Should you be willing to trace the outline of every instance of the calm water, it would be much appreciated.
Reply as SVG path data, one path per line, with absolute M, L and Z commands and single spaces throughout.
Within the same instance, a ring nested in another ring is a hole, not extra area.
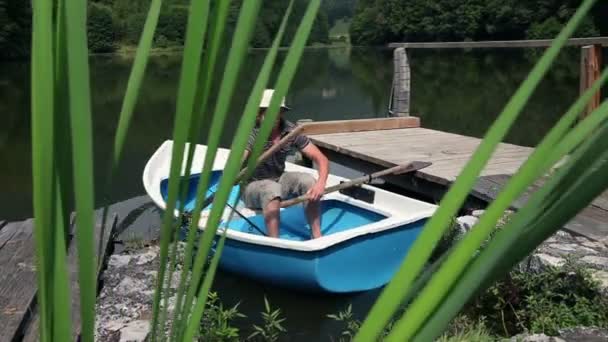
M 415 50 L 409 51 L 412 77 L 412 114 L 421 117 L 424 127 L 481 137 L 529 71 L 539 55 L 539 50 Z M 287 117 L 294 121 L 303 118 L 317 120 L 354 119 L 386 116 L 392 76 L 392 51 L 380 49 L 318 49 L 306 51 L 287 99 L 294 109 Z M 14 220 L 32 217 L 30 124 L 29 113 L 29 65 L 25 62 L 0 62 L 0 219 Z M 181 56 L 153 57 L 148 69 L 126 145 L 126 149 L 118 176 L 107 198 L 96 197 L 98 206 L 128 199 L 145 193 L 140 180 L 145 162 L 157 147 L 172 134 L 176 89 Z M 251 317 L 258 317 L 257 311 L 263 307 L 262 296 L 267 293 L 273 303 L 282 307 L 288 319 L 288 326 L 295 339 L 322 339 L 336 326 L 324 317 L 352 302 L 359 315 L 366 311 L 375 298 L 376 291 L 351 296 L 314 296 L 275 289 L 227 275 L 221 275 L 216 284 L 227 304 L 241 301 L 241 309 Z M 506 140 L 512 143 L 533 147 L 578 94 L 579 53 L 577 48 L 563 51 L 558 61 L 537 90 Z M 101 173 L 105 170 L 132 60 L 119 57 L 96 56 L 91 59 L 95 162 L 96 170 L 95 183 L 99 188 L 104 181 Z M 239 118 L 239 114 L 263 57 L 264 51 L 257 51 L 250 54 L 232 105 L 222 141 L 223 146 L 228 145 Z

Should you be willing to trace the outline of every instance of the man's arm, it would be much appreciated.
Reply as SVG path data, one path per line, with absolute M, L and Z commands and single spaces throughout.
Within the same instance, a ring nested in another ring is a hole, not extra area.
M 315 185 L 309 190 L 307 194 L 309 195 L 311 200 L 315 201 L 319 200 L 322 196 L 325 189 L 326 183 L 328 177 L 329 171 L 329 162 L 326 156 L 311 142 L 302 149 L 302 153 L 308 158 L 312 160 L 318 167 L 318 171 L 319 175 L 318 179 Z

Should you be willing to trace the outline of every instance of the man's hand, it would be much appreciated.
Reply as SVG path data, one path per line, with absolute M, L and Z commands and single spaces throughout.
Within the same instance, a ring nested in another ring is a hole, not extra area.
M 314 186 L 309 189 L 306 194 L 309 198 L 310 201 L 319 201 L 323 195 L 324 193 L 325 187 L 325 183 L 321 181 L 317 181 Z

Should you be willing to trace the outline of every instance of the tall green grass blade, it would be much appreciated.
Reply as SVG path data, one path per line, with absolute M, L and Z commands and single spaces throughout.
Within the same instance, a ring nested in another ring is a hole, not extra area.
M 53 309 L 53 340 L 58 341 L 71 339 L 71 327 L 70 290 L 69 277 L 66 265 L 66 253 L 69 234 L 70 197 L 72 193 L 71 151 L 65 151 L 71 149 L 68 98 L 66 40 L 65 3 L 63 0 L 58 0 L 57 5 L 55 24 L 54 59 L 55 66 L 54 71 L 54 123 L 53 127 L 54 133 L 54 158 L 55 162 L 53 175 L 55 179 L 54 184 L 54 226 L 52 230 L 54 236 L 52 284 L 53 299 L 52 303 Z
M 55 248 L 54 247 L 53 267 L 53 341 L 67 341 L 71 339 L 71 312 L 70 287 L 66 259 L 66 252 L 67 248 L 64 230 L 63 229 L 65 221 L 60 190 L 62 185 L 58 180 L 55 184 L 54 194 L 56 198 L 55 203 L 55 222 L 53 231 Z
M 210 265 L 207 271 L 201 287 L 197 295 L 198 299 L 195 304 L 193 312 L 186 327 L 184 341 L 191 341 L 195 340 L 196 335 L 199 330 L 201 319 L 205 308 L 209 293 L 219 262 L 223 249 L 227 234 L 228 228 L 226 227 L 223 232 L 217 243 L 216 249 L 211 261 Z M 240 200 L 241 194 L 240 191 L 231 207 L 236 208 Z M 235 209 L 231 209 L 227 222 L 231 222 L 235 211 Z
M 200 7 L 192 5 L 186 35 L 186 44 L 191 46 L 198 51 L 198 57 L 202 53 L 207 27 L 210 3 L 207 1 L 201 3 Z M 176 226 L 172 239 L 173 243 L 171 252 L 169 258 L 169 270 L 167 280 L 166 291 L 169 291 L 174 272 L 177 264 L 176 260 L 177 252 L 177 239 L 179 230 Z M 183 212 L 183 206 L 189 186 L 188 181 L 183 181 L 180 186 L 181 190 L 179 213 Z M 188 96 L 193 96 L 190 108 L 190 121 L 188 127 L 193 127 L 196 114 L 192 112 L 195 105 L 196 91 L 194 91 Z M 164 305 L 160 317 L 160 326 L 164 328 L 168 309 L 168 305 Z M 200 67 L 200 58 L 192 59 L 192 63 L 197 63 L 193 72 L 195 75 L 199 73 Z M 190 167 L 186 167 L 183 179 L 188 179 L 190 175 Z M 194 79 L 192 85 L 195 86 L 199 79 Z M 180 217 L 180 225 L 181 227 L 181 215 Z M 165 295 L 165 300 L 169 297 Z M 192 15 L 193 11 L 196 15 Z
M 567 135 L 560 141 L 551 153 L 547 160 L 550 161 L 560 158 L 572 150 L 596 129 L 598 128 L 603 121 L 605 121 L 608 114 L 608 102 L 605 101 L 604 103 L 590 114 Z
M 427 317 L 431 314 L 449 289 L 445 284 L 450 284 L 456 281 L 471 259 L 494 230 L 497 222 L 504 212 L 534 181 L 548 170 L 563 154 L 550 158 L 548 156 L 570 128 L 593 95 L 608 78 L 608 72 L 604 72 L 599 80 L 579 98 L 549 133 L 545 137 L 518 171 L 505 186 L 502 191 L 486 210 L 478 223 L 473 228 L 455 247 L 450 256 L 408 309 L 404 316 L 394 325 L 393 333 L 403 340 L 407 340 L 415 334 L 415 328 L 422 324 Z M 586 119 L 587 125 L 597 125 L 599 116 L 595 115 Z M 581 139 L 575 144 L 581 143 L 585 136 L 578 138 Z
M 470 160 L 464 168 L 442 201 L 440 207 L 426 224 L 424 229 L 408 253 L 400 269 L 379 297 L 355 338 L 355 341 L 368 341 L 376 339 L 398 307 L 409 290 L 412 283 L 428 259 L 434 247 L 443 234 L 451 217 L 457 212 L 496 147 L 504 137 L 522 109 L 566 42 L 593 4 L 594 0 L 586 0 L 580 7 L 550 47 L 546 51 L 517 91 L 507 104 L 499 117 L 492 125 Z
M 152 0 L 140 39 L 129 78 L 125 95 L 122 105 L 114 143 L 114 147 L 112 169 L 110 175 L 114 174 L 114 170 L 118 165 L 121 158 L 125 139 L 128 131 L 139 92 L 144 76 L 159 16 L 162 3 L 162 0 Z
M 96 287 L 96 274 L 97 266 L 94 241 L 93 201 L 94 197 L 93 178 L 94 173 L 92 159 L 93 152 L 92 143 L 92 129 L 90 99 L 90 88 L 88 58 L 86 17 L 87 13 L 86 1 L 80 0 L 66 1 L 66 25 L 69 95 L 72 136 L 74 184 L 76 205 L 76 235 L 78 247 L 82 334 L 82 341 L 93 341 L 94 333 Z
M 604 176 L 608 170 L 608 138 L 608 124 L 604 123 L 600 130 L 596 132 L 574 154 L 571 160 L 544 185 L 532 195 L 526 205 L 515 214 L 507 225 L 501 230 L 496 235 L 474 260 L 438 309 L 415 338 L 424 341 L 431 339 L 437 334 L 479 288 L 486 285 L 499 275 L 508 272 L 515 263 L 531 252 L 539 243 L 559 229 L 590 202 L 608 186 L 608 178 Z M 547 203 L 547 199 L 551 193 L 558 191 L 561 197 Z
M 50 301 L 52 293 L 47 292 L 50 286 L 49 275 L 52 270 L 52 256 L 49 252 L 48 242 L 53 241 L 50 227 L 54 224 L 52 217 L 53 203 L 53 174 L 48 170 L 53 170 L 53 84 L 54 80 L 53 71 L 52 0 L 40 0 L 33 3 L 32 42 L 31 61 L 31 109 L 32 121 L 31 125 L 32 143 L 33 202 L 34 216 L 34 235 L 36 250 L 37 276 L 38 288 L 37 300 L 41 316 L 40 323 L 40 340 L 46 342 L 51 340 L 51 322 Z
M 214 10 L 210 20 L 210 35 L 207 51 L 204 55 L 203 66 L 200 70 L 199 75 L 199 86 L 195 97 L 194 114 L 194 120 L 191 128 L 189 142 L 196 143 L 203 129 L 203 122 L 207 121 L 209 116 L 207 112 L 209 96 L 214 78 L 215 68 L 217 59 L 220 49 L 228 15 L 231 1 L 226 1 L 219 1 L 215 3 Z M 186 166 L 186 170 L 190 170 L 194 153 L 194 149 L 189 149 Z
M 285 13 L 278 32 L 266 57 L 253 89 L 244 110 L 244 115 L 239 124 L 231 149 L 231 153 L 223 174 L 222 181 L 218 193 L 224 193 L 228 196 L 240 168 L 240 160 L 244 152 L 247 142 L 249 133 L 254 128 L 258 107 L 264 90 L 267 84 L 278 53 L 278 49 L 284 33 L 288 18 L 291 12 L 293 1 L 291 1 Z M 207 272 L 203 283 L 203 287 L 199 293 L 198 301 L 195 306 L 196 310 L 193 314 L 188 327 L 186 337 L 191 336 L 195 331 L 194 326 L 197 326 L 204 308 L 208 293 L 210 287 L 213 279 L 214 269 L 217 265 L 221 251 L 219 247 L 213 258 L 213 262 Z M 209 223 L 205 231 L 217 230 L 210 216 Z M 201 196 L 197 198 L 198 206 L 202 205 L 205 196 Z M 208 253 L 203 250 L 200 255 L 205 255 Z M 198 222 L 193 219 L 192 224 Z M 232 207 L 236 207 L 237 201 Z M 221 215 L 221 211 L 215 211 Z M 222 204 L 219 208 L 223 208 Z
M 171 226 L 180 183 L 180 177 L 185 143 L 187 139 L 192 116 L 197 77 L 200 64 L 200 57 L 204 42 L 203 38 L 207 23 L 209 0 L 192 2 L 189 12 L 181 73 L 177 99 L 175 125 L 173 134 L 174 140 L 170 172 L 168 197 L 161 230 L 161 239 L 160 262 L 156 290 L 153 303 L 153 315 L 151 339 L 155 340 L 158 327 L 160 301 L 161 301 L 167 261 L 169 243 L 172 237 Z
M 65 0 L 59 0 L 57 6 L 57 12 L 55 38 L 55 93 L 54 104 L 55 108 L 54 113 L 54 157 L 56 163 L 57 181 L 60 182 L 59 192 L 62 203 L 63 222 L 61 226 L 64 230 L 64 234 L 67 242 L 69 234 L 69 220 L 72 204 L 73 188 L 72 165 L 71 139 L 69 109 L 69 98 L 68 89 L 66 31 L 65 12 Z
M 202 285 L 198 294 L 198 300 L 195 305 L 189 322 L 186 328 L 185 335 L 182 341 L 186 342 L 195 340 L 195 337 L 198 331 L 208 296 L 219 262 L 226 238 L 227 229 L 225 229 L 218 242 L 215 253 L 213 256 Z
M 199 203 L 209 185 L 211 170 L 216 154 L 221 134 L 238 76 L 255 24 L 255 20 L 259 11 L 261 3 L 259 0 L 243 2 L 239 15 L 231 48 L 229 52 L 223 79 L 221 83 L 215 110 L 209 133 L 203 168 L 199 178 L 199 183 L 197 191 L 197 198 L 191 224 L 197 225 L 199 221 L 201 208 Z M 196 285 L 200 279 L 206 255 L 209 250 L 214 233 L 209 233 L 207 228 L 199 244 L 198 253 L 196 258 L 189 288 L 186 295 L 182 317 L 188 317 L 191 304 L 196 293 Z M 193 228 L 190 226 L 190 234 L 193 234 Z
M 215 3 L 216 7 L 211 16 L 209 46 L 204 56 L 203 66 L 200 71 L 199 76 L 199 87 L 195 96 L 194 121 L 190 135 L 189 141 L 193 144 L 197 143 L 202 128 L 202 124 L 208 116 L 206 111 L 209 95 L 211 88 L 217 57 L 219 53 L 227 18 L 230 1 L 220 1 Z M 171 332 L 171 336 L 174 341 L 178 339 L 177 334 L 184 328 L 185 320 L 180 320 L 180 315 L 182 311 L 184 295 L 185 293 L 187 272 L 182 271 L 179 284 Z M 197 224 L 190 224 L 185 253 L 183 270 L 189 270 L 192 262 L 192 255 L 194 243 L 194 239 L 198 230 Z M 188 156 L 185 170 L 190 171 L 195 149 L 192 148 L 188 150 Z M 182 191 L 186 191 L 185 186 Z M 185 198 L 184 193 L 181 198 Z M 201 81 L 204 85 L 200 86 Z
M 283 67 L 279 75 L 279 80 L 270 106 L 267 111 L 267 113 L 278 110 L 278 101 L 274 98 L 286 93 L 288 87 L 291 81 L 292 75 L 289 68 L 297 66 L 301 53 L 319 5 L 319 1 L 311 1 L 299 27 Z M 199 270 L 202 266 L 206 254 L 209 250 L 221 213 L 222 212 L 212 210 L 207 222 L 206 228 L 202 238 L 199 244 L 199 254 L 194 265 L 193 282 L 195 285 L 200 278 L 200 274 Z M 220 188 L 232 185 L 236 176 L 242 155 L 243 150 L 238 150 L 233 146 L 220 186 Z M 223 192 L 218 191 L 213 203 L 213 208 L 223 207 L 227 198 L 229 187 Z M 191 302 L 193 288 L 191 287 L 186 301 L 186 305 Z M 260 132 L 258 139 L 266 140 L 268 138 Z M 208 165 L 209 151 L 206 156 L 205 165 Z M 265 122 L 266 123 L 273 119 L 266 117 Z M 211 132 L 215 131 L 212 124 Z M 275 102 L 274 109 L 272 102 Z
M 276 83 L 274 92 L 269 105 L 264 115 L 264 120 L 258 133 L 258 137 L 251 152 L 247 166 L 247 172 L 244 178 L 247 179 L 252 175 L 259 157 L 262 153 L 266 142 L 275 124 L 279 110 L 281 101 L 286 95 L 297 68 L 300 59 L 307 41 L 313 24 L 320 6 L 320 1 L 310 1 L 299 26 L 294 36 L 292 44 L 288 52 L 283 66 L 278 76 Z

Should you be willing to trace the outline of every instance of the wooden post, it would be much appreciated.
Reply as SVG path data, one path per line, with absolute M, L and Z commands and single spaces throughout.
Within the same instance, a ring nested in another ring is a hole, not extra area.
M 392 116 L 409 116 L 410 112 L 410 69 L 405 48 L 396 48 L 394 51 L 394 70 L 392 91 L 389 112 Z
M 595 45 L 582 46 L 581 51 L 580 85 L 580 95 L 587 89 L 598 79 L 599 79 L 602 62 L 602 45 L 599 44 Z M 591 113 L 595 109 L 599 106 L 601 97 L 599 90 L 592 98 L 588 104 L 586 110 L 581 115 L 582 119 Z

